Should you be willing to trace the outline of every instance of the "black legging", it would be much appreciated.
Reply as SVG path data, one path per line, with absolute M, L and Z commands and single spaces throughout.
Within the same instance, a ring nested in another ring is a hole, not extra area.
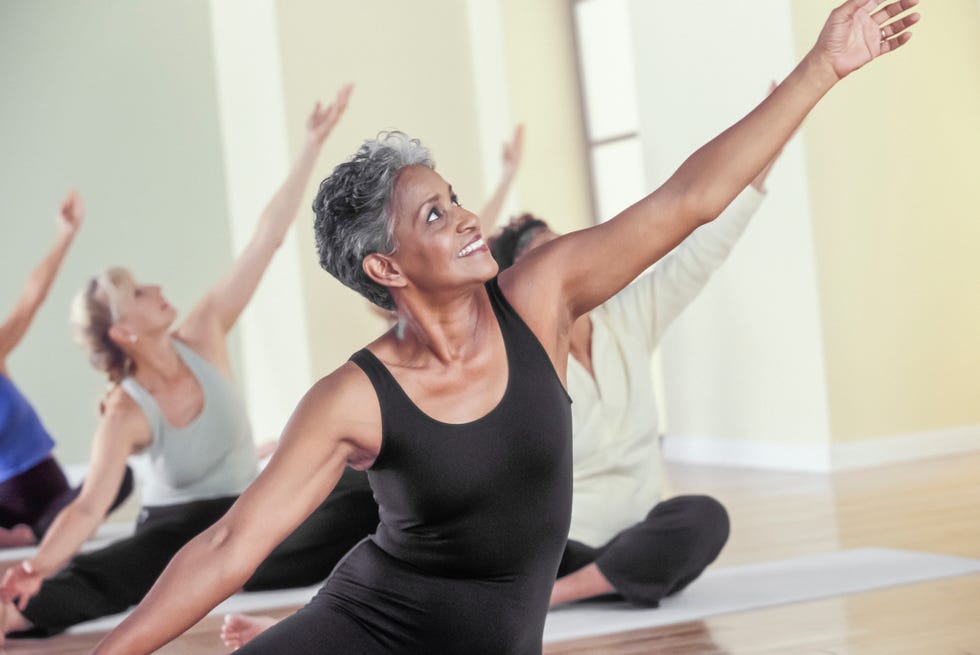
M 49 457 L 28 470 L 0 483 L 0 527 L 9 529 L 21 524 L 28 525 L 39 542 L 41 540 L 61 510 L 70 503 L 79 495 L 82 486 L 71 488 L 62 470 L 53 457 Z M 133 472 L 127 465 L 123 480 L 109 511 L 113 511 L 131 494 L 133 487 Z
M 637 606 L 656 607 L 662 598 L 680 591 L 700 575 L 716 558 L 729 537 L 729 520 L 726 510 L 719 502 L 708 496 L 689 495 L 675 497 L 656 505 L 644 520 L 618 534 L 602 547 L 594 548 L 570 539 L 567 545 L 559 568 L 558 577 L 563 577 L 594 562 L 619 595 Z
M 78 623 L 123 611 L 141 601 L 171 559 L 188 541 L 218 520 L 235 501 L 235 496 L 162 507 L 144 508 L 134 535 L 94 552 L 75 556 L 64 570 L 44 582 L 39 593 L 32 598 L 23 614 L 35 627 L 31 630 L 11 636 L 50 636 Z M 248 591 L 286 588 L 312 585 L 326 578 L 337 562 L 351 547 L 375 529 L 378 523 L 377 507 L 364 473 L 347 469 L 333 492 L 311 515 L 264 560 L 243 588 Z

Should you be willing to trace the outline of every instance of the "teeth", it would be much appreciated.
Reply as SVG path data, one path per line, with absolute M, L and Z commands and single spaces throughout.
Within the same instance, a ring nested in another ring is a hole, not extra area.
M 464 257 L 472 252 L 476 249 L 484 245 L 483 238 L 478 239 L 461 250 L 458 254 L 459 257 Z

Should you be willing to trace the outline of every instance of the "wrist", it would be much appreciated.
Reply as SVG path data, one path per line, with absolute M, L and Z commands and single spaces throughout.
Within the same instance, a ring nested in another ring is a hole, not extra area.
M 25 559 L 21 561 L 20 568 L 29 575 L 36 575 L 42 578 L 47 578 L 50 572 L 47 567 L 40 563 L 35 559 Z
M 842 77 L 838 75 L 829 55 L 816 47 L 810 50 L 801 62 L 801 66 L 806 77 L 813 80 L 824 90 L 828 90 L 838 82 Z
M 303 150 L 312 153 L 318 153 L 322 147 L 325 140 L 311 133 L 307 133 L 304 139 Z
M 61 240 L 74 238 L 74 237 L 78 230 L 77 226 L 73 226 L 69 224 L 60 224 L 57 229 L 57 238 Z

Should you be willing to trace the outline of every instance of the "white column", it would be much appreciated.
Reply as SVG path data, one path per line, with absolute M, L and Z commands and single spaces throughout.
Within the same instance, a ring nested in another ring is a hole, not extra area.
M 500 179 L 502 171 L 502 143 L 511 137 L 514 126 L 511 119 L 502 13 L 500 0 L 467 0 L 467 12 L 473 67 L 473 74 L 484 186 L 484 200 L 492 193 Z M 518 192 L 515 185 L 510 192 L 502 210 L 499 220 L 503 222 L 519 210 Z
M 251 237 L 261 211 L 286 176 L 290 165 L 287 137 L 275 0 L 239 2 L 232 0 L 210 0 L 220 126 L 223 139 L 226 188 L 234 253 L 239 253 Z M 240 322 L 243 370 L 242 382 L 256 441 L 277 438 L 296 403 L 311 384 L 312 377 L 296 235 L 291 229 Z

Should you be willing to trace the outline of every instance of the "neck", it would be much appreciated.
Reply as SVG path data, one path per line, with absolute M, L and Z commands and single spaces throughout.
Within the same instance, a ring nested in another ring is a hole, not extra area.
M 140 341 L 129 349 L 134 368 L 134 376 L 141 385 L 148 387 L 158 386 L 176 380 L 180 375 L 183 368 L 181 358 L 172 343 L 168 333 L 157 339 Z
M 464 358 L 475 349 L 480 348 L 479 337 L 484 328 L 486 312 L 491 310 L 481 285 L 476 292 L 468 292 L 439 303 L 425 302 L 408 298 L 397 298 L 398 325 L 395 332 L 399 345 L 408 349 L 410 361 L 431 356 L 445 364 Z

